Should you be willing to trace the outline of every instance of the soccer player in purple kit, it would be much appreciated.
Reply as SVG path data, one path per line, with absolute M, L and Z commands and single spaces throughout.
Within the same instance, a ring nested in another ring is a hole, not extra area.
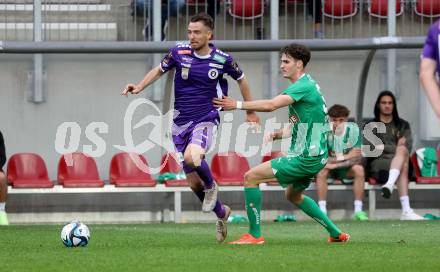
M 420 66 L 420 80 L 423 86 L 427 96 L 439 120 L 440 120 L 440 85 L 437 76 L 440 76 L 440 47 L 439 43 L 440 29 L 440 20 L 437 20 L 429 29 L 426 41 L 423 50 L 422 54 L 422 58 Z
M 174 107 L 178 114 L 174 116 L 173 133 L 172 138 L 177 151 L 184 155 L 183 168 L 186 174 L 190 187 L 203 204 L 201 209 L 205 212 L 215 211 L 218 219 L 216 225 L 217 232 L 216 237 L 217 241 L 222 242 L 226 239 L 227 233 L 226 223 L 231 211 L 229 207 L 221 203 L 217 198 L 218 189 L 205 158 L 205 154 L 209 149 L 212 142 L 213 132 L 220 121 L 219 111 L 212 103 L 213 97 L 221 98 L 227 94 L 228 86 L 223 76 L 227 74 L 237 82 L 244 100 L 251 101 L 249 84 L 244 74 L 231 56 L 216 48 L 210 41 L 212 39 L 214 26 L 213 19 L 204 12 L 191 17 L 188 27 L 188 33 L 189 44 L 182 44 L 170 49 L 169 53 L 164 57 L 160 64 L 147 73 L 143 80 L 136 84 L 127 84 L 121 95 L 137 94 L 150 85 L 161 76 L 168 71 L 175 68 L 176 72 L 174 79 L 174 90 L 175 98 Z M 254 111 L 247 111 L 246 121 L 252 123 L 259 123 L 259 119 Z

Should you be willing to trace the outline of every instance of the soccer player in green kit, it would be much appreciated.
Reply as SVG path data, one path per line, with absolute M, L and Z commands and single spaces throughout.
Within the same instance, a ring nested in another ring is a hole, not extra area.
M 304 70 L 311 57 L 310 51 L 304 45 L 292 44 L 281 49 L 281 63 L 280 67 L 284 77 L 290 80 L 292 84 L 278 96 L 268 100 L 246 101 L 236 101 L 229 97 L 215 98 L 214 103 L 217 107 L 221 107 L 225 110 L 232 110 L 236 109 L 269 112 L 288 106 L 290 127 L 286 129 L 273 132 L 265 136 L 266 140 L 280 139 L 292 136 L 292 143 L 288 155 L 261 164 L 253 168 L 245 174 L 245 195 L 246 209 L 250 225 L 249 232 L 230 244 L 263 244 L 265 241 L 260 229 L 260 219 L 261 193 L 258 184 L 276 179 L 282 187 L 286 188 L 285 194 L 286 198 L 323 226 L 329 233 L 329 242 L 347 242 L 351 236 L 340 231 L 336 225 L 322 212 L 316 202 L 303 193 L 318 172 L 325 166 L 328 157 L 327 142 L 327 135 L 330 129 L 325 101 L 320 92 L 318 84 Z

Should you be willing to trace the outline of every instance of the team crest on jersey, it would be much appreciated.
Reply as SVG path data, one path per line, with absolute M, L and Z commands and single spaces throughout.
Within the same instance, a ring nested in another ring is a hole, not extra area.
M 297 116 L 293 115 L 292 114 L 289 118 L 289 122 L 292 124 L 295 124 L 299 122 L 299 120 Z
M 216 54 L 215 54 L 213 58 L 215 60 L 223 64 L 226 62 L 226 58 L 220 55 Z
M 182 67 L 181 74 L 182 79 L 187 80 L 189 75 L 189 67 Z
M 217 79 L 219 73 L 217 69 L 213 68 L 209 70 L 208 73 L 209 78 L 215 80 L 213 79 Z

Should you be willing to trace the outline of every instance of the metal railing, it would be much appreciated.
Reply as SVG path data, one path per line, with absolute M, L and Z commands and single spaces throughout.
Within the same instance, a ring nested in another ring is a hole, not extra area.
M 329 39 L 352 38 L 364 38 L 388 35 L 389 17 L 395 21 L 396 36 L 425 36 L 428 26 L 434 22 L 440 14 L 439 4 L 433 0 L 396 0 L 395 7 L 391 7 L 391 1 L 379 0 L 354 0 L 350 1 L 322 0 L 274 0 L 270 1 L 256 0 L 107 0 L 0 0 L 0 40 L 33 41 L 34 28 L 41 28 L 42 39 L 46 41 L 141 41 L 166 40 L 173 41 L 186 39 L 186 25 L 191 16 L 199 12 L 205 12 L 213 16 L 215 20 L 214 36 L 218 40 L 254 40 L 271 39 L 275 35 L 280 39 L 303 39 L 324 38 Z M 35 17 L 41 17 L 41 25 L 34 25 Z M 41 12 L 35 13 L 34 7 L 41 3 Z M 271 12 L 275 5 L 278 12 Z

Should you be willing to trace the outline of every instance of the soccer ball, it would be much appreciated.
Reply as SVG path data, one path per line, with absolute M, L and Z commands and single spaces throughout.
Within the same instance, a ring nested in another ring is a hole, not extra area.
M 71 247 L 86 246 L 88 243 L 90 239 L 90 232 L 87 226 L 84 224 L 78 221 L 74 221 L 64 226 L 61 232 L 61 239 L 63 243 L 66 247 Z

